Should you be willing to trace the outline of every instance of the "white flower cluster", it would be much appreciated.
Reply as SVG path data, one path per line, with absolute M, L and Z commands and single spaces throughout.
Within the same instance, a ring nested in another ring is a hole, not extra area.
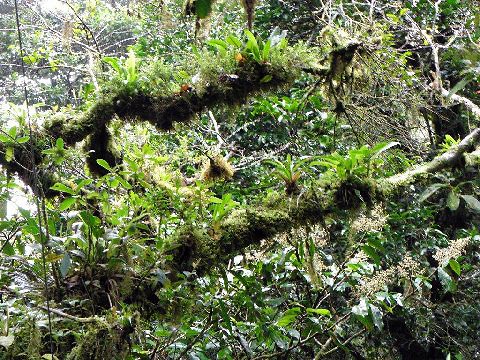
M 394 266 L 384 270 L 381 270 L 376 273 L 363 284 L 355 293 L 358 297 L 363 296 L 369 296 L 377 292 L 382 290 L 387 286 L 401 279 L 405 279 L 421 273 L 421 269 L 419 263 L 414 260 L 410 255 L 406 255 L 400 263 Z
M 450 259 L 454 259 L 458 257 L 463 253 L 470 242 L 470 237 L 466 237 L 452 241 L 447 248 L 437 250 L 436 255 L 435 253 L 434 257 L 438 262 L 438 263 L 443 266 L 447 264 Z
M 356 220 L 351 223 L 350 230 L 352 235 L 359 233 L 365 232 L 376 231 L 380 231 L 386 223 L 389 216 L 385 214 L 385 210 L 382 204 L 377 204 L 370 212 L 368 215 L 363 214 L 359 216 Z

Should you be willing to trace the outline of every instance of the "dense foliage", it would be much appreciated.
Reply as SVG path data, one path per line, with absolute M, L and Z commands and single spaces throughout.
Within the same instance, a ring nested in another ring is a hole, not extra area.
M 54 1 L 5 0 L 0 6 L 0 35 L 5 48 L 0 54 L 0 186 L 0 359 L 466 359 L 480 358 L 480 231 L 480 107 L 480 4 L 476 0 L 400 1 L 258 1 L 254 0 Z

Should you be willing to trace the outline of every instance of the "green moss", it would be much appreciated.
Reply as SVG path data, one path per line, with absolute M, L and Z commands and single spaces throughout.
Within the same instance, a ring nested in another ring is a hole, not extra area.
M 365 204 L 368 206 L 372 205 L 375 199 L 381 196 L 381 194 L 377 189 L 377 183 L 371 179 L 365 179 L 351 178 L 342 182 L 334 194 L 335 204 L 340 210 L 354 209 L 359 207 L 360 205 Z
M 130 333 L 118 325 L 111 325 L 98 323 L 94 325 L 91 325 L 85 334 L 81 336 L 76 345 L 66 358 L 68 360 L 85 360 L 124 359 L 128 351 L 128 342 L 126 338 Z
M 289 213 L 283 210 L 275 209 L 257 208 L 259 209 L 242 209 L 234 210 L 230 216 L 221 224 L 221 240 L 220 245 L 222 255 L 229 256 L 250 245 L 258 243 L 262 240 L 287 230 L 293 226 L 293 222 Z
M 173 259 L 170 265 L 177 270 L 192 270 L 197 267 L 204 267 L 206 263 L 208 263 L 210 259 L 214 260 L 218 251 L 218 246 L 211 236 L 202 230 L 196 229 L 191 226 L 185 226 L 177 231 L 173 238 L 172 237 L 170 249 L 166 252 L 171 255 Z

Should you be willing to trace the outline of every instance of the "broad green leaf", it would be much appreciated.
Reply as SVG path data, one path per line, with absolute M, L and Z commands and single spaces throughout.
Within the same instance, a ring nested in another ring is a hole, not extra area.
M 455 282 L 447 272 L 441 267 L 437 268 L 438 272 L 439 279 L 443 287 L 446 291 L 453 292 L 456 290 L 456 286 Z
M 125 189 L 131 189 L 132 187 L 130 183 L 126 180 L 120 176 L 117 177 L 118 180 L 122 185 Z
M 250 31 L 246 29 L 245 32 L 244 32 L 247 37 L 249 42 L 252 44 L 258 49 L 258 44 L 256 39 L 253 33 Z
M 112 57 L 104 57 L 102 60 L 106 63 L 110 65 L 119 75 L 123 75 L 123 69 L 121 68 L 120 61 L 118 58 Z
M 461 267 L 459 263 L 455 260 L 454 259 L 450 259 L 449 264 L 450 268 L 459 276 L 461 275 Z
M 60 263 L 59 269 L 63 278 L 67 275 L 68 271 L 69 270 L 72 263 L 69 254 L 66 252 L 63 257 L 61 262 Z
M 226 42 L 232 45 L 238 47 L 236 48 L 241 48 L 243 45 L 241 41 L 235 36 L 231 34 L 227 37 Z
M 372 159 L 377 157 L 382 153 L 386 151 L 391 148 L 400 144 L 399 142 L 390 142 L 388 143 L 382 143 L 378 144 L 374 147 L 372 149 L 373 154 Z
M 371 304 L 370 304 L 369 308 L 370 308 L 369 314 L 371 317 L 374 325 L 380 330 L 384 329 L 383 328 L 383 321 L 382 319 L 383 315 L 380 309 L 377 307 Z
M 74 203 L 75 203 L 76 199 L 72 197 L 69 197 L 60 203 L 58 210 L 60 211 L 64 211 L 71 207 Z
M 454 211 L 458 209 L 460 202 L 460 198 L 454 191 L 450 191 L 447 198 L 447 207 L 452 211 Z
M 228 48 L 228 43 L 222 40 L 216 39 L 212 39 L 207 42 L 207 44 L 214 46 L 218 48 L 219 47 L 224 49 L 225 50 L 229 49 Z
M 50 253 L 45 256 L 45 261 L 48 262 L 56 262 L 62 260 L 64 256 L 63 254 Z
M 284 313 L 281 318 L 277 321 L 277 325 L 281 327 L 285 327 L 294 322 L 296 318 L 300 315 L 301 311 L 302 310 L 298 307 L 294 307 L 284 312 Z
M 127 71 L 127 79 L 128 83 L 133 83 L 136 81 L 137 77 L 137 61 L 136 56 L 133 50 L 130 50 L 129 55 L 125 62 L 125 66 Z
M 223 301 L 221 300 L 219 300 L 220 308 L 221 311 L 220 311 L 222 318 L 224 321 L 227 328 L 230 332 L 231 335 L 233 331 L 233 330 L 231 321 L 229 316 L 225 305 Z
M 280 318 L 277 322 L 277 325 L 281 327 L 286 327 L 292 323 L 294 322 L 298 315 L 296 314 L 288 314 L 290 315 L 285 315 Z
M 386 252 L 386 250 L 384 246 L 382 244 L 378 239 L 369 239 L 367 244 L 377 249 L 382 252 Z
M 306 310 L 308 314 L 315 314 L 325 316 L 331 316 L 331 312 L 327 309 L 321 309 L 323 308 L 318 309 L 308 308 Z
M 11 256 L 15 254 L 15 250 L 13 246 L 8 241 L 3 243 L 2 244 L 3 250 L 2 248 L 3 253 L 9 256 Z
M 11 136 L 5 135 L 7 134 L 0 133 L 0 142 L 7 143 L 12 141 L 13 140 L 9 137 Z
M 17 134 L 17 127 L 13 126 L 15 127 L 10 128 L 8 132 L 8 135 L 13 139 L 15 139 Z
M 58 138 L 56 141 L 56 147 L 60 149 L 63 149 L 64 147 L 64 140 L 62 138 Z
M 74 195 L 75 193 L 75 191 L 69 187 L 64 184 L 60 183 L 55 183 L 50 189 L 62 192 L 67 193 L 71 195 Z
M 264 61 L 267 61 L 270 55 L 271 41 L 272 40 L 267 40 L 263 48 L 262 53 L 262 57 Z
M 22 144 L 28 142 L 30 138 L 29 136 L 24 136 L 17 138 L 15 141 L 20 144 Z
M 480 212 L 480 201 L 476 198 L 474 196 L 468 195 L 461 195 L 461 196 L 465 201 L 468 207 L 473 210 L 477 212 Z
M 362 249 L 365 253 L 366 254 L 375 261 L 376 264 L 379 264 L 381 260 L 380 256 L 379 256 L 374 248 L 368 245 L 364 245 L 363 247 L 362 245 Z
M 106 160 L 102 159 L 97 159 L 96 161 L 98 165 L 102 166 L 102 167 L 111 172 L 112 172 L 113 169 L 110 166 Z
M 88 226 L 92 228 L 95 227 L 99 220 L 96 216 L 92 215 L 90 212 L 86 211 L 81 211 L 80 214 L 79 214 L 83 222 Z
M 436 183 L 435 183 L 422 192 L 422 193 L 419 197 L 418 201 L 421 203 L 423 202 L 431 196 L 440 189 L 446 187 L 447 185 L 448 184 Z
M 471 82 L 474 78 L 472 75 L 467 75 L 467 76 L 463 78 L 463 79 L 456 83 L 454 87 L 450 90 L 447 96 L 447 100 L 448 99 L 453 95 L 464 88 L 465 88 L 466 85 Z

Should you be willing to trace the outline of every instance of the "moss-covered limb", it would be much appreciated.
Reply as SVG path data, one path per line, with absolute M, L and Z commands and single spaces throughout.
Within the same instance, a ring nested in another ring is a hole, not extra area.
M 217 74 L 215 78 L 202 80 L 206 85 L 201 89 L 197 89 L 193 86 L 184 91 L 168 94 L 159 94 L 157 89 L 147 91 L 137 88 L 133 89 L 119 84 L 118 88 L 112 88 L 110 92 L 106 94 L 83 115 L 74 120 L 68 119 L 54 118 L 45 126 L 47 133 L 56 138 L 62 137 L 67 145 L 71 145 L 82 140 L 99 129 L 106 126 L 115 115 L 128 121 L 147 121 L 162 130 L 170 130 L 175 122 L 187 122 L 195 115 L 206 108 L 221 104 L 232 105 L 244 102 L 247 97 L 259 91 L 272 89 L 287 84 L 294 79 L 293 73 L 266 63 L 262 64 L 251 62 L 238 67 L 236 72 L 232 74 L 223 73 Z
M 187 227 L 180 229 L 172 240 L 172 249 L 168 252 L 173 257 L 168 265 L 175 271 L 191 270 L 195 268 L 198 274 L 204 273 L 213 266 L 223 263 L 250 245 L 258 244 L 263 240 L 285 232 L 293 228 L 304 225 L 322 222 L 325 216 L 337 210 L 335 203 L 337 189 L 313 188 L 299 196 L 291 197 L 284 195 L 278 195 L 275 200 L 263 205 L 234 210 L 220 225 L 217 230 L 213 230 L 209 232 Z M 351 207 L 358 206 L 360 202 L 352 202 Z
M 463 104 L 466 108 L 470 110 L 477 119 L 480 119 L 480 107 L 478 106 L 470 100 L 462 96 L 456 94 L 452 94 L 447 90 L 442 88 L 441 91 L 442 96 L 453 101 Z
M 480 141 L 480 128 L 477 128 L 463 139 L 459 144 L 448 151 L 436 157 L 431 161 L 415 167 L 402 173 L 394 175 L 382 181 L 382 185 L 386 185 L 386 188 L 391 189 L 400 186 L 408 185 L 418 177 L 427 175 L 429 173 L 433 173 L 458 164 L 462 161 L 463 155 L 473 150 L 474 146 Z
M 35 195 L 44 195 L 48 197 L 55 196 L 57 193 L 49 188 L 55 184 L 55 174 L 43 168 L 42 164 L 43 156 L 41 149 L 35 140 L 30 139 L 28 143 L 19 144 L 15 143 L 9 144 L 0 143 L 0 164 L 8 173 L 17 175 L 24 184 L 30 187 Z M 8 158 L 6 154 L 12 149 L 12 159 Z M 36 173 L 37 182 L 35 182 L 34 169 Z

